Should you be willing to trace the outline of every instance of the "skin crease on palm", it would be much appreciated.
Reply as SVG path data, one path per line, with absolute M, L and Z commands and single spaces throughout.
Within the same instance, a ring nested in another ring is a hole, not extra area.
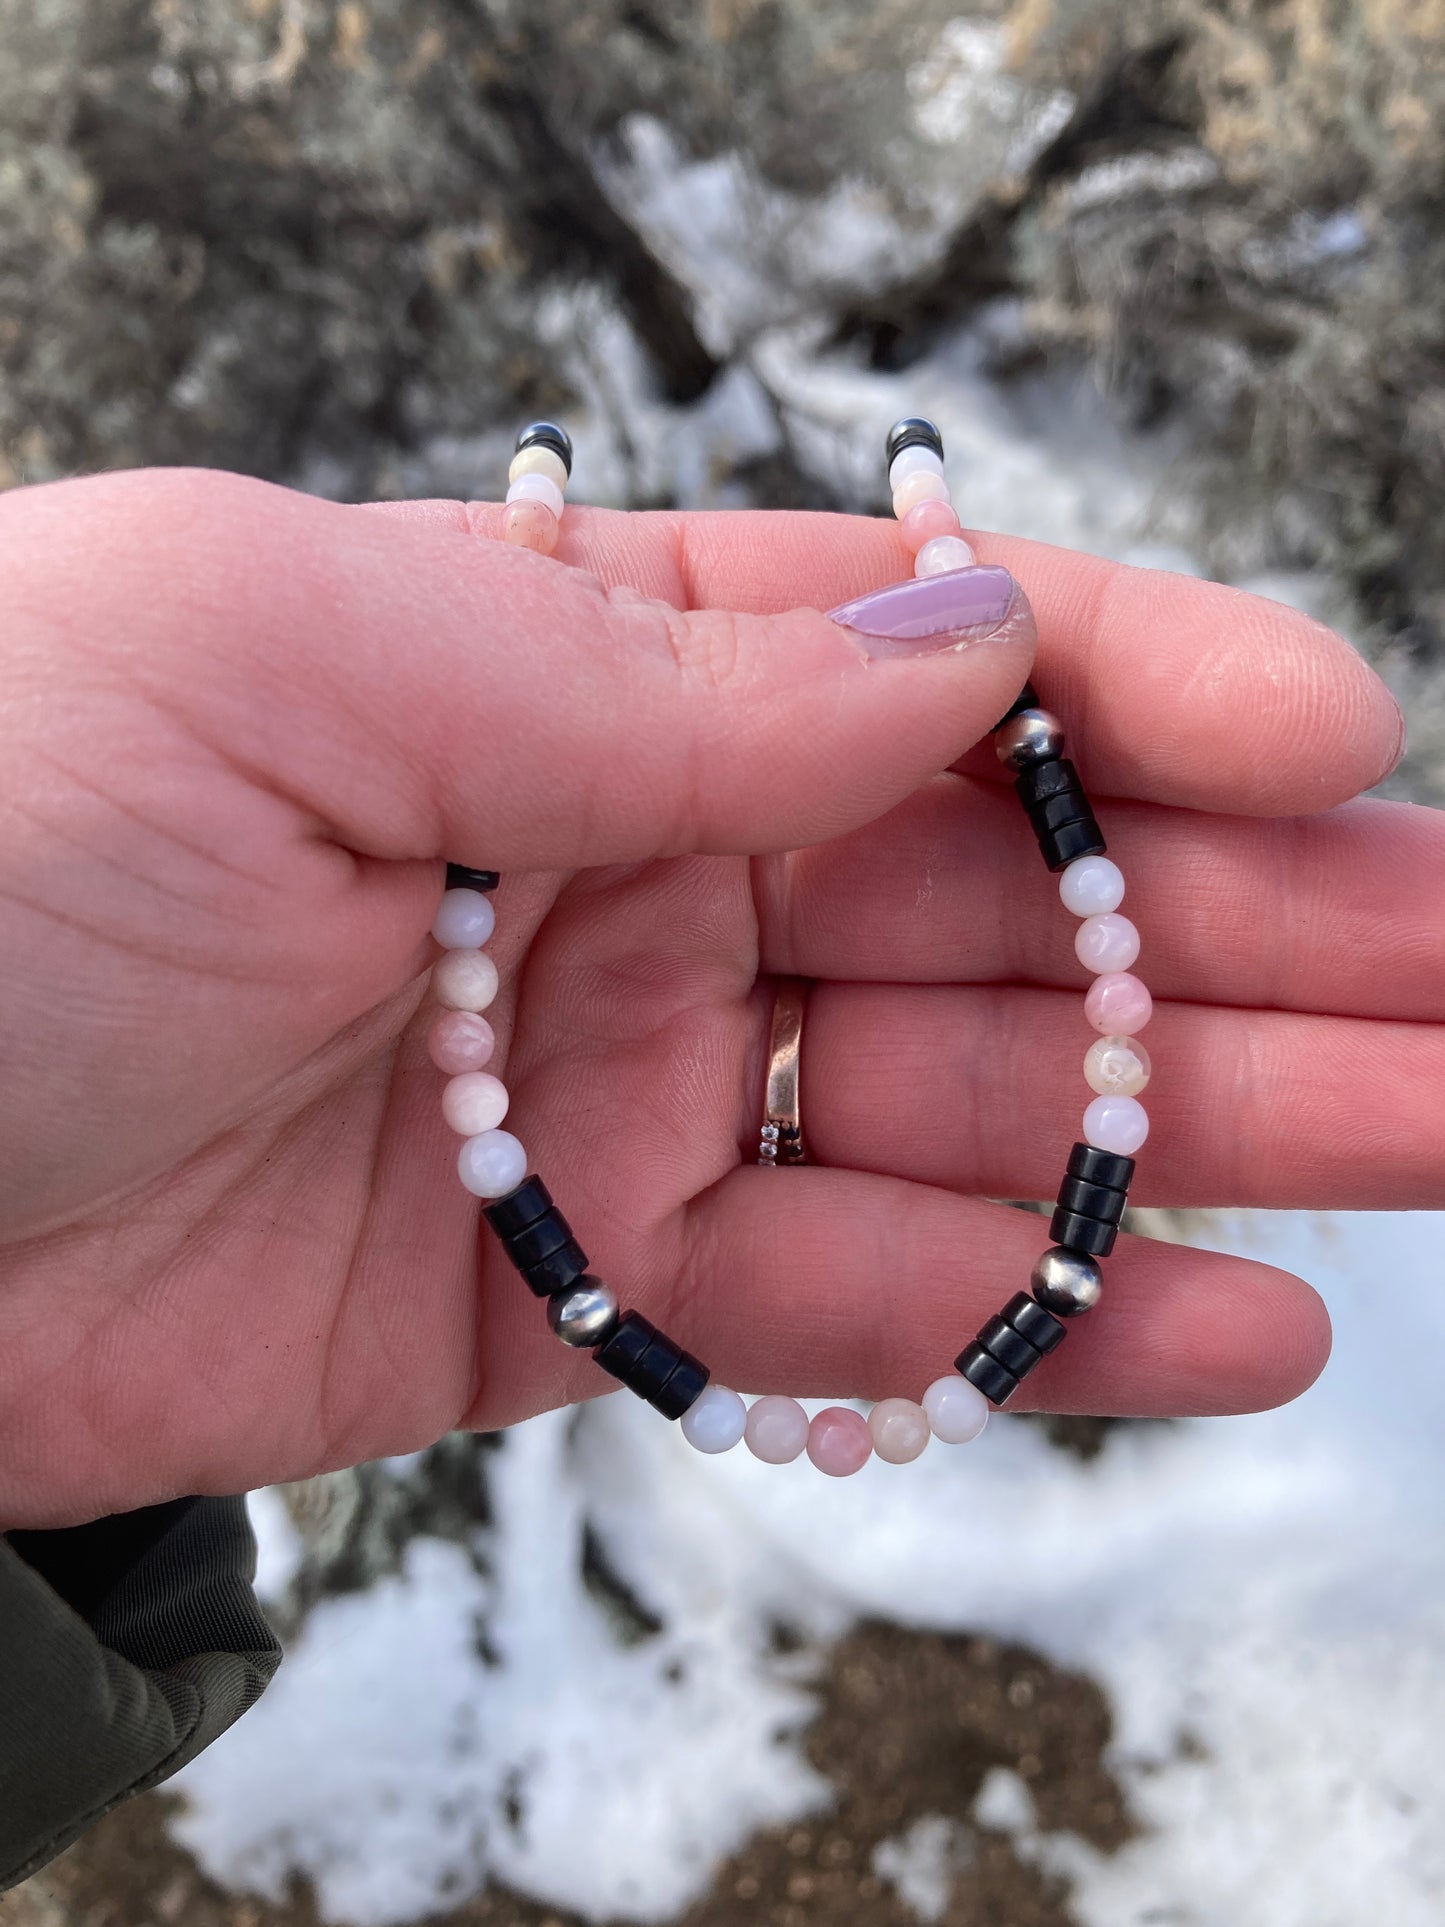
M 503 1258 L 478 1234 L 421 1036 L 441 859 L 500 868 L 498 1054 L 517 1130 L 582 1237 L 596 1270 L 733 1383 L 754 1392 L 915 1397 L 1027 1274 L 1046 1225 L 984 1198 L 1052 1195 L 1088 1095 L 1073 926 L 983 737 L 1031 670 L 1027 636 L 877 662 L 815 612 L 909 573 L 893 524 L 805 515 L 624 515 L 570 508 L 555 560 L 500 545 L 497 509 L 438 503 L 347 509 L 227 476 L 166 471 L 17 491 L 0 502 L 4 1140 L 0 1169 L 0 1526 L 59 1525 L 189 1492 L 227 1492 L 425 1444 L 453 1425 L 494 1427 L 609 1386 L 592 1363 L 561 1348 Z M 1357 796 L 1398 759 L 1402 724 L 1391 696 L 1343 642 L 1298 613 L 1221 587 L 981 535 L 980 559 L 1012 568 L 1038 615 L 1037 682 L 1065 720 L 1143 935 L 1155 1072 L 1134 1200 L 1185 1205 L 1438 1207 L 1445 1121 L 1445 817 Z M 1301 1393 L 1327 1356 L 1328 1318 L 1308 1285 L 1264 1264 L 1124 1237 L 1107 1267 L 1105 1301 L 1020 1395 L 1062 1410 L 1163 1414 L 1253 1410 Z M 802 1093 L 818 1167 L 776 1174 L 752 1165 L 770 972 L 815 977 Z

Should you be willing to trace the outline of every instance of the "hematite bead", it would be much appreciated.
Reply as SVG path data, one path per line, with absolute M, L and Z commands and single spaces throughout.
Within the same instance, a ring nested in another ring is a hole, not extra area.
M 1051 1352 L 1067 1337 L 1067 1327 L 1043 1307 L 1028 1293 L 1021 1292 L 1011 1299 L 1002 1312 L 1001 1316 L 1043 1356 Z
M 588 1259 L 585 1253 L 575 1240 L 571 1240 L 550 1255 L 525 1269 L 521 1274 L 529 1288 L 537 1297 L 548 1297 L 573 1286 L 587 1273 Z
M 504 1240 L 509 1257 L 518 1270 L 526 1272 L 575 1240 L 569 1224 L 554 1206 L 541 1220 L 510 1235 Z
M 996 1405 L 1002 1405 L 1018 1388 L 1019 1380 L 976 1340 L 967 1345 L 955 1361 L 955 1369 Z
M 494 890 L 500 882 L 500 872 L 473 869 L 452 863 L 447 863 L 445 889 L 469 889 L 484 893 Z
M 1082 856 L 1106 854 L 1107 844 L 1095 819 L 1091 815 L 1039 836 L 1039 846 L 1049 872 L 1057 874 Z
M 553 1201 L 545 1184 L 538 1176 L 532 1175 L 513 1191 L 483 1207 L 483 1214 L 499 1237 L 505 1239 L 545 1216 L 553 1207 Z
M 1123 1192 L 1127 1192 L 1136 1168 L 1136 1160 L 1132 1157 L 1104 1151 L 1083 1141 L 1075 1141 L 1067 1165 L 1067 1176 Z
M 537 421 L 526 426 L 518 435 L 515 446 L 518 452 L 529 446 L 540 445 L 554 449 L 563 462 L 570 478 L 573 461 L 573 450 L 571 440 L 566 431 L 557 424 L 547 421 Z
M 550 1296 L 546 1313 L 549 1327 L 562 1342 L 572 1347 L 592 1349 L 605 1342 L 615 1327 L 618 1317 L 617 1297 L 605 1283 L 589 1274 L 583 1276 L 570 1290 Z
M 1056 1246 L 1044 1251 L 1034 1266 L 1030 1281 L 1034 1297 L 1047 1309 L 1060 1317 L 1071 1317 L 1088 1311 L 1097 1303 L 1102 1289 L 1102 1276 L 1096 1263 L 1087 1255 Z
M 1056 1203 L 1061 1210 L 1097 1219 L 1107 1224 L 1117 1225 L 1121 1220 L 1127 1201 L 1125 1191 L 1069 1175 L 1062 1181 Z
M 994 735 L 1024 709 L 1036 709 L 1044 707 L 1030 681 L 1026 682 L 1016 700 L 992 728 L 989 734 Z
M 942 457 L 944 453 L 941 432 L 933 422 L 923 417 L 907 417 L 897 422 L 889 432 L 886 443 L 886 463 L 890 467 L 898 454 L 908 447 L 918 445 L 929 447 Z
M 616 1329 L 596 1353 L 596 1362 L 613 1375 L 622 1378 L 642 1357 L 654 1338 L 658 1336 L 657 1328 L 641 1314 L 635 1311 L 629 1311 L 622 1316 Z
M 1041 1355 L 1036 1348 L 1002 1317 L 996 1316 L 986 1322 L 979 1330 L 976 1341 L 1013 1374 L 1016 1379 L 1023 1379 L 1040 1361 Z
M 1058 1246 L 1094 1257 L 1106 1257 L 1111 1254 L 1117 1240 L 1118 1227 L 1115 1223 L 1056 1207 L 1050 1219 L 1049 1234 Z
M 671 1420 L 679 1419 L 689 1410 L 709 1382 L 710 1374 L 707 1368 L 689 1352 L 682 1351 L 676 1365 L 663 1386 L 649 1401 L 660 1414 Z
M 1065 793 L 1084 793 L 1076 768 L 1069 758 L 1059 757 L 1033 765 L 1021 772 L 1015 781 L 1014 789 L 1023 807 L 1030 812 L 1047 799 Z

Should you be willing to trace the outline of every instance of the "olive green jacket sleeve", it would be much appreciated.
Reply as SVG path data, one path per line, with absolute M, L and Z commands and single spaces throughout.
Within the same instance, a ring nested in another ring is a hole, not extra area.
M 20 1881 L 73 1841 L 86 1827 L 130 1794 L 154 1786 L 194 1757 L 255 1701 L 279 1664 L 280 1648 L 254 1597 L 255 1545 L 241 1498 L 191 1498 L 57 1532 L 16 1532 L 0 1539 L 0 1891 Z

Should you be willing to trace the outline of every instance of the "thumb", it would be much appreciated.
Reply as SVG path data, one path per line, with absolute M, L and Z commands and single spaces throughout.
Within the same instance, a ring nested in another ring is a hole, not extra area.
M 0 521 L 0 562 L 31 610 L 60 594 L 65 624 L 112 639 L 232 760 L 312 813 L 341 844 L 377 858 L 446 856 L 501 869 L 568 868 L 690 851 L 756 853 L 822 841 L 877 816 L 955 760 L 1011 704 L 1031 668 L 1035 629 L 1027 602 L 1006 570 L 986 567 L 892 586 L 825 615 L 684 611 L 431 516 L 374 515 L 234 476 L 154 470 L 23 492 L 7 499 Z

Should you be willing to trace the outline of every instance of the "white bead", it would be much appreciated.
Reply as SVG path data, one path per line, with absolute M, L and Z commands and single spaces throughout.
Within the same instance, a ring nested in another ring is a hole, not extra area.
M 893 491 L 892 504 L 894 515 L 900 521 L 924 501 L 937 501 L 951 506 L 951 494 L 943 475 L 919 471 L 905 478 Z
M 1105 1035 L 1096 1040 L 1086 1053 L 1084 1064 L 1085 1079 L 1092 1091 L 1109 1096 L 1137 1096 L 1149 1083 L 1152 1066 L 1147 1049 L 1138 1039 L 1120 1035 Z
M 1120 913 L 1089 914 L 1079 925 L 1075 937 L 1076 955 L 1085 968 L 1097 974 L 1112 974 L 1128 971 L 1138 957 L 1140 949 L 1139 933 L 1131 920 Z
M 1143 1106 L 1133 1096 L 1097 1096 L 1086 1109 L 1083 1120 L 1083 1136 L 1089 1144 L 1101 1150 L 1124 1156 L 1133 1156 L 1146 1141 L 1150 1122 Z
M 733 1449 L 743 1439 L 748 1409 L 743 1400 L 736 1392 L 717 1384 L 709 1384 L 680 1419 L 680 1430 L 695 1449 L 708 1454 L 719 1454 Z
M 1104 855 L 1084 856 L 1066 866 L 1059 878 L 1060 896 L 1066 908 L 1080 918 L 1116 910 L 1126 894 L 1123 874 L 1115 864 Z
M 565 491 L 569 478 L 566 465 L 555 449 L 539 444 L 532 444 L 517 452 L 512 459 L 508 473 L 508 483 L 514 483 L 526 474 L 540 474 L 551 480 L 559 490 Z
M 915 557 L 915 576 L 922 578 L 972 566 L 976 560 L 973 550 L 961 536 L 938 536 L 923 545 Z
M 900 451 L 891 464 L 888 473 L 888 485 L 891 492 L 896 492 L 901 482 L 910 474 L 921 472 L 942 476 L 945 472 L 942 457 L 932 448 L 919 444 L 915 444 Z
M 496 1129 L 505 1116 L 509 1105 L 509 1093 L 500 1079 L 485 1071 L 472 1071 L 454 1075 L 444 1087 L 442 1097 L 442 1114 L 449 1127 L 466 1138 Z
M 432 928 L 432 936 L 445 949 L 479 949 L 490 939 L 495 927 L 495 910 L 488 897 L 471 889 L 457 888 L 446 891 L 440 902 Z
M 464 1187 L 474 1195 L 484 1198 L 501 1198 L 518 1187 L 527 1175 L 527 1153 L 519 1140 L 506 1131 L 489 1130 L 463 1142 L 458 1155 L 458 1173 Z
M 548 475 L 533 472 L 522 475 L 509 484 L 505 499 L 508 504 L 520 500 L 532 500 L 540 502 L 560 519 L 564 511 L 565 499 L 561 488 Z
M 970 1442 L 982 1432 L 988 1420 L 990 1407 L 985 1395 L 956 1372 L 936 1380 L 926 1390 L 921 1401 L 933 1433 L 941 1442 L 955 1444 Z
M 498 968 L 489 956 L 479 950 L 450 950 L 438 961 L 432 971 L 432 989 L 437 1001 L 447 1008 L 475 1012 L 486 1010 L 495 999 L 499 986 Z

